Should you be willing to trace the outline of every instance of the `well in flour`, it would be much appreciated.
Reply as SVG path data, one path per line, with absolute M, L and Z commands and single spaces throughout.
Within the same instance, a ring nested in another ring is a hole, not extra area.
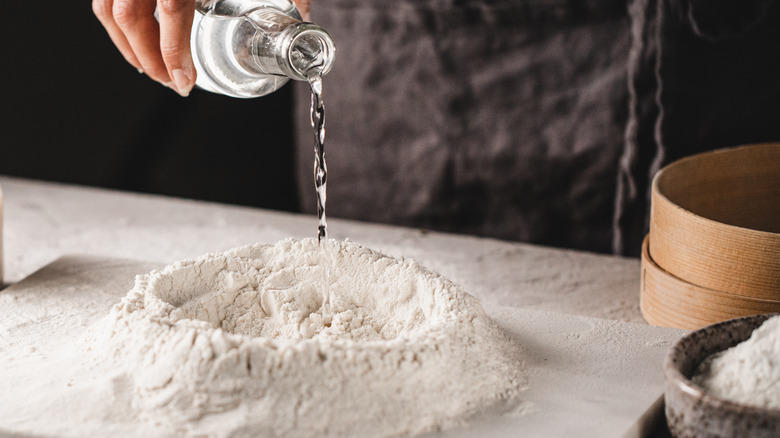
M 450 427 L 489 408 L 520 402 L 518 396 L 526 385 L 521 348 L 488 319 L 478 301 L 448 280 L 410 260 L 392 258 L 350 242 L 326 241 L 332 256 L 331 301 L 332 321 L 324 322 L 319 292 L 318 241 L 312 238 L 304 241 L 286 240 L 273 245 L 254 245 L 183 261 L 138 278 L 134 289 L 111 311 L 105 336 L 95 341 L 96 361 L 108 361 L 133 393 L 133 404 L 141 416 L 174 432 L 239 436 L 393 436 L 413 434 Z

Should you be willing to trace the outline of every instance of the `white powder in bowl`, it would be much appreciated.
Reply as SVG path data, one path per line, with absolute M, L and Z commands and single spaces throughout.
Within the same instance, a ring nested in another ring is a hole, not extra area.
M 780 316 L 775 316 L 765 321 L 759 328 L 754 331 L 749 339 L 729 349 L 710 357 L 700 365 L 692 380 L 713 395 L 734 402 L 763 408 L 780 409 Z
M 312 239 L 303 241 L 285 240 L 273 245 L 259 244 L 179 262 L 137 278 L 135 287 L 112 310 L 103 332 L 95 336 L 89 348 L 93 363 L 111 362 L 116 385 L 131 388 L 133 407 L 142 419 L 178 433 L 242 436 L 394 436 L 448 428 L 488 408 L 512 405 L 526 383 L 521 348 L 488 319 L 478 301 L 452 282 L 410 260 L 392 258 L 348 241 L 326 243 L 332 259 L 330 278 L 332 320 L 324 321 L 321 313 L 320 272 L 317 241 Z

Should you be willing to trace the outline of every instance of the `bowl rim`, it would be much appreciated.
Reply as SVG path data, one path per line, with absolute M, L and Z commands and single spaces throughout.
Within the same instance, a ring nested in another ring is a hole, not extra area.
M 764 415 L 768 414 L 780 417 L 780 408 L 766 408 L 739 403 L 710 394 L 702 387 L 696 384 L 689 378 L 684 375 L 679 368 L 679 362 L 675 365 L 674 356 L 679 353 L 681 346 L 703 335 L 704 330 L 726 330 L 731 326 L 753 319 L 757 324 L 746 338 L 738 341 L 736 345 L 747 340 L 758 327 L 769 318 L 780 315 L 780 313 L 766 313 L 735 318 L 710 325 L 688 333 L 683 336 L 673 343 L 664 361 L 664 373 L 667 384 L 673 384 L 677 386 L 688 395 L 714 407 L 721 408 L 731 411 L 737 411 L 754 415 Z M 704 359 L 716 353 L 712 353 Z

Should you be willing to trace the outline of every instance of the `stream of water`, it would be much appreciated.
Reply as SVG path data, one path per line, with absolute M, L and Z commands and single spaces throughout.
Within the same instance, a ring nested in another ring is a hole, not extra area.
M 322 94 L 322 77 L 318 72 L 308 77 L 308 81 L 311 87 L 312 94 L 311 101 L 311 124 L 314 129 L 315 141 L 314 179 L 317 195 L 317 212 L 319 221 L 317 233 L 319 248 L 319 263 L 321 271 L 321 291 L 323 299 L 323 316 L 327 318 L 330 314 L 330 298 L 329 283 L 331 259 L 327 246 L 326 196 L 327 178 L 327 169 L 324 146 L 325 134 L 325 115 Z

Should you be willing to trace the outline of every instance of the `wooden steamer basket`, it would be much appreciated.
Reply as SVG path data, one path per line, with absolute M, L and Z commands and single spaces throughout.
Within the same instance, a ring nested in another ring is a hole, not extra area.
M 657 173 L 653 181 L 650 232 L 645 241 L 642 257 L 641 307 L 643 315 L 650 324 L 690 329 L 694 329 L 735 317 L 780 311 L 780 143 L 737 147 L 691 156 L 672 163 Z

